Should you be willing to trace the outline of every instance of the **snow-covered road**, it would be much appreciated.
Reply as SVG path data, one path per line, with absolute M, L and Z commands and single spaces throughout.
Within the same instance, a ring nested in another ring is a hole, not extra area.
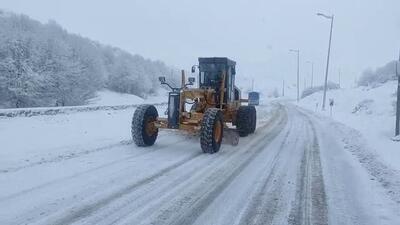
M 0 224 L 100 224 L 196 224 L 200 225 L 269 224 L 399 224 L 400 216 L 399 186 L 400 178 L 398 170 L 380 180 L 360 162 L 358 156 L 349 151 L 343 143 L 346 137 L 341 131 L 333 129 L 332 123 L 288 103 L 277 103 L 257 108 L 259 123 L 255 134 L 241 139 L 239 145 L 235 147 L 224 145 L 219 153 L 211 155 L 201 153 L 198 138 L 162 130 L 155 146 L 148 148 L 137 148 L 129 139 L 129 126 L 132 110 L 123 110 L 112 112 L 89 112 L 63 115 L 23 118 L 0 119 L 0 136 L 2 144 L 0 166 Z M 25 141 L 15 136 L 19 134 L 23 137 L 33 135 Z

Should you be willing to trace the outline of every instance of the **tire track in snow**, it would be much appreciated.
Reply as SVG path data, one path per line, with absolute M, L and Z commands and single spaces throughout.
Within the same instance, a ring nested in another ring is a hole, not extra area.
M 52 220 L 51 225 L 60 225 L 71 224 L 84 218 L 90 215 L 99 209 L 110 203 L 115 200 L 123 197 L 131 192 L 135 191 L 136 189 L 153 181 L 167 173 L 192 160 L 202 155 L 202 153 L 198 153 L 193 155 L 192 155 L 187 158 L 180 161 L 164 169 L 149 177 L 143 179 L 139 181 L 125 187 L 113 193 L 93 202 L 88 202 L 78 207 L 74 207 L 68 210 L 68 213 L 61 216 L 57 218 Z M 46 223 L 48 224 L 48 219 L 45 219 Z
M 175 205 L 170 203 L 177 201 L 182 204 L 199 193 L 195 191 L 187 193 L 188 190 L 195 189 L 201 187 L 208 187 L 213 180 L 208 177 L 214 172 L 212 171 L 230 164 L 236 164 L 243 154 L 247 155 L 250 151 L 242 151 L 238 149 L 226 155 L 224 149 L 220 154 L 210 155 L 213 157 L 211 162 L 208 158 L 198 158 L 190 163 L 190 167 L 187 165 L 183 166 L 176 170 L 172 171 L 163 178 L 136 191 L 130 195 L 100 210 L 85 220 L 82 224 L 137 224 L 153 216 L 155 221 L 161 217 L 165 220 L 167 213 L 177 211 L 172 209 Z M 279 115 L 277 113 L 270 117 L 270 122 L 267 124 L 276 123 Z M 263 139 L 265 135 L 260 133 L 253 138 L 256 139 Z M 198 181 L 208 180 L 208 182 L 199 186 Z M 177 196 L 184 196 L 183 201 L 177 200 Z M 249 138 L 244 140 L 251 140 L 251 145 L 254 141 Z M 262 128 L 268 128 L 265 124 Z M 225 174 L 219 177 L 226 177 Z M 207 189 L 213 190 L 212 187 Z M 204 156 L 209 157 L 209 154 Z
M 149 224 L 169 224 L 171 225 L 190 224 L 194 223 L 199 216 L 227 186 L 253 161 L 265 148 L 283 129 L 287 122 L 287 116 L 284 112 L 285 115 L 281 117 L 274 128 L 256 140 L 251 145 L 246 146 L 246 150 L 243 154 L 236 158 L 236 162 L 232 161 L 229 165 L 211 173 L 205 180 L 209 182 L 206 185 L 202 183 L 196 187 L 187 195 L 181 196 L 175 200 L 172 206 L 168 205 L 166 210 L 162 210 L 160 214 L 156 217 L 154 221 L 149 221 Z
M 293 130 L 294 126 L 292 121 L 285 135 L 275 155 L 268 170 L 264 176 L 262 184 L 252 196 L 250 202 L 246 208 L 238 224 L 258 224 L 263 225 L 272 223 L 276 214 L 280 208 L 279 205 L 282 204 L 280 197 L 283 191 L 283 186 L 285 185 L 286 171 L 280 171 L 277 169 L 279 160 L 282 160 L 282 155 L 287 149 L 289 145 L 289 139 L 290 135 L 293 135 Z M 297 134 L 293 143 L 296 144 L 298 141 L 298 137 Z
M 309 225 L 319 224 L 323 225 L 328 224 L 328 211 L 326 195 L 324 185 L 319 145 L 315 128 L 312 122 L 308 117 L 308 116 L 296 110 L 307 122 L 308 126 L 307 132 L 309 133 L 311 143 L 307 144 L 304 150 L 303 156 L 300 169 L 298 176 L 298 188 L 291 212 L 288 219 L 288 223 L 294 225 L 302 224 Z
M 37 224 L 42 224 L 40 223 L 49 224 L 68 224 L 77 222 L 77 223 L 85 221 L 85 218 L 93 214 L 105 206 L 108 205 L 118 199 L 123 199 L 127 195 L 135 191 L 139 188 L 145 186 L 150 183 L 154 181 L 184 164 L 186 163 L 181 161 L 181 165 L 176 165 L 171 168 L 169 167 L 151 177 L 148 177 L 138 183 L 136 182 L 128 187 L 121 188 L 117 191 L 110 194 L 105 195 L 100 198 L 94 199 L 95 198 L 88 199 L 84 199 L 84 201 L 74 205 L 73 207 L 67 208 L 60 208 L 58 205 L 58 209 L 52 210 L 47 213 L 33 218 L 26 221 L 30 223 L 38 219 Z M 260 128 L 266 128 L 272 123 L 278 123 L 272 120 L 276 117 L 272 117 L 270 122 Z M 35 212 L 41 212 L 40 206 L 35 208 Z M 249 150 L 243 154 L 250 154 Z M 198 155 L 194 155 L 193 157 L 196 159 Z M 20 220 L 29 217 L 19 218 Z M 67 212 L 61 214 L 60 211 Z M 191 159 L 187 159 L 187 161 L 193 160 Z M 22 220 L 21 223 L 25 223 Z M 117 182 L 119 180 L 114 180 Z
M 8 196 L 2 197 L 0 198 L 0 202 L 9 200 L 32 192 L 43 188 L 47 188 L 52 185 L 56 185 L 62 183 L 64 183 L 68 181 L 91 173 L 108 167 L 113 166 L 119 163 L 139 157 L 152 153 L 156 151 L 160 151 L 166 149 L 167 149 L 171 146 L 163 146 L 165 147 L 150 149 L 146 149 L 142 151 L 137 154 L 117 160 L 112 161 L 107 163 L 75 174 L 50 181 L 34 187 L 18 192 Z M 114 148 L 119 146 L 128 145 L 130 144 L 116 144 L 109 148 Z M 172 144 L 176 145 L 185 142 L 185 140 L 181 140 L 173 143 Z M 23 167 L 25 168 L 21 168 L 19 169 L 24 169 L 28 167 Z M 53 161 L 53 163 L 54 163 L 59 161 Z M 108 148 L 106 147 L 101 147 L 104 148 Z M 12 171 L 15 172 L 17 171 Z
M 44 159 L 21 166 L 7 168 L 0 170 L 0 174 L 3 173 L 10 173 L 33 167 L 51 163 L 55 163 L 64 161 L 77 158 L 81 156 L 106 150 L 126 145 L 130 145 L 132 143 L 129 141 L 121 141 L 117 143 L 90 149 L 85 150 L 78 152 L 73 152 L 55 156 L 47 159 Z
M 43 159 L 39 161 L 33 162 L 26 165 L 2 169 L 0 170 L 0 174 L 5 173 L 10 173 L 19 171 L 25 169 L 30 168 L 35 166 L 39 166 L 51 163 L 56 163 L 65 161 L 78 158 L 82 156 L 85 156 L 90 154 L 108 150 L 119 147 L 124 146 L 132 145 L 134 143 L 130 140 L 123 140 L 116 143 L 98 147 L 84 150 L 83 151 L 67 153 L 60 155 L 55 156 L 47 159 Z M 168 148 L 168 146 L 165 146 L 165 147 L 149 149 L 145 152 L 134 155 L 133 157 L 139 156 L 152 152 L 163 149 Z M 184 142 L 186 140 L 181 140 L 170 144 L 175 144 Z

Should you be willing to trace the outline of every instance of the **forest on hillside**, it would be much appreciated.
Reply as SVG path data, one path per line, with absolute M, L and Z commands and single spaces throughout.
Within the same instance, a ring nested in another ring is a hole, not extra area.
M 81 105 L 94 96 L 96 91 L 106 88 L 117 92 L 133 94 L 144 97 L 155 92 L 160 86 L 158 80 L 158 76 L 166 76 L 168 80 L 174 82 L 178 76 L 176 71 L 162 62 L 146 59 L 139 55 L 133 55 L 120 49 L 104 45 L 78 35 L 69 33 L 54 21 L 43 24 L 24 15 L 18 15 L 10 12 L 0 11 L 0 108 L 13 108 L 47 106 L 62 106 Z
M 383 66 L 373 69 L 370 68 L 364 71 L 358 81 L 358 86 L 373 86 L 371 87 L 377 86 L 388 81 L 398 80 L 397 79 L 396 70 L 396 66 L 399 74 L 400 72 L 400 67 L 398 63 L 398 62 L 393 60 L 389 62 Z

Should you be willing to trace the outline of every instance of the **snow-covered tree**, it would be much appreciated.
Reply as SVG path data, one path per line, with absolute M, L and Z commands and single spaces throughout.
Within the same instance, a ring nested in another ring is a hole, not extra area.
M 376 69 L 377 70 L 368 69 L 363 72 L 359 80 L 358 81 L 358 85 L 361 86 L 375 86 L 384 83 L 388 81 L 397 79 L 396 76 L 396 65 L 397 61 L 391 61 L 385 65 Z M 400 70 L 400 64 L 398 69 Z
M 42 24 L 26 16 L 0 11 L 0 107 L 21 107 L 79 105 L 84 104 L 89 98 L 93 97 L 96 91 L 105 88 L 120 92 L 129 93 L 144 97 L 155 92 L 160 87 L 157 76 L 167 76 L 170 81 L 174 82 L 179 81 L 176 70 L 172 73 L 170 68 L 160 61 L 154 61 L 146 59 L 139 55 L 133 55 L 120 49 L 102 45 L 98 43 L 78 35 L 70 34 L 54 21 Z
M 316 92 L 323 91 L 324 89 L 324 85 L 320 85 L 322 86 L 316 86 L 304 89 L 301 95 L 301 98 L 304 98 Z M 327 84 L 327 90 L 331 90 L 338 89 L 340 88 L 339 84 L 329 81 Z

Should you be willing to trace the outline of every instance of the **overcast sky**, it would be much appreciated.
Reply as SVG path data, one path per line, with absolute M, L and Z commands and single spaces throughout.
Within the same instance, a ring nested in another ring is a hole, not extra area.
M 296 59 L 294 53 L 289 53 L 289 49 L 301 49 L 301 81 L 305 76 L 309 82 L 310 65 L 304 63 L 309 60 L 315 62 L 316 84 L 321 83 L 326 63 L 330 22 L 326 19 L 316 16 L 317 11 L 335 15 L 331 64 L 331 80 L 337 81 L 339 68 L 342 72 L 342 78 L 348 86 L 366 68 L 380 66 L 395 58 L 400 45 L 400 0 L 246 0 L 204 0 L 198 1 L 157 0 L 0 0 L 0 8 L 26 15 L 46 23 L 51 18 L 70 31 L 103 43 L 119 47 L 132 53 L 140 54 L 147 58 L 164 60 L 167 64 L 180 68 L 189 69 L 191 65 L 196 64 L 197 56 L 227 56 L 237 61 L 238 76 L 256 77 L 256 85 L 262 83 L 269 86 L 279 85 L 284 77 L 289 83 L 295 83 Z

